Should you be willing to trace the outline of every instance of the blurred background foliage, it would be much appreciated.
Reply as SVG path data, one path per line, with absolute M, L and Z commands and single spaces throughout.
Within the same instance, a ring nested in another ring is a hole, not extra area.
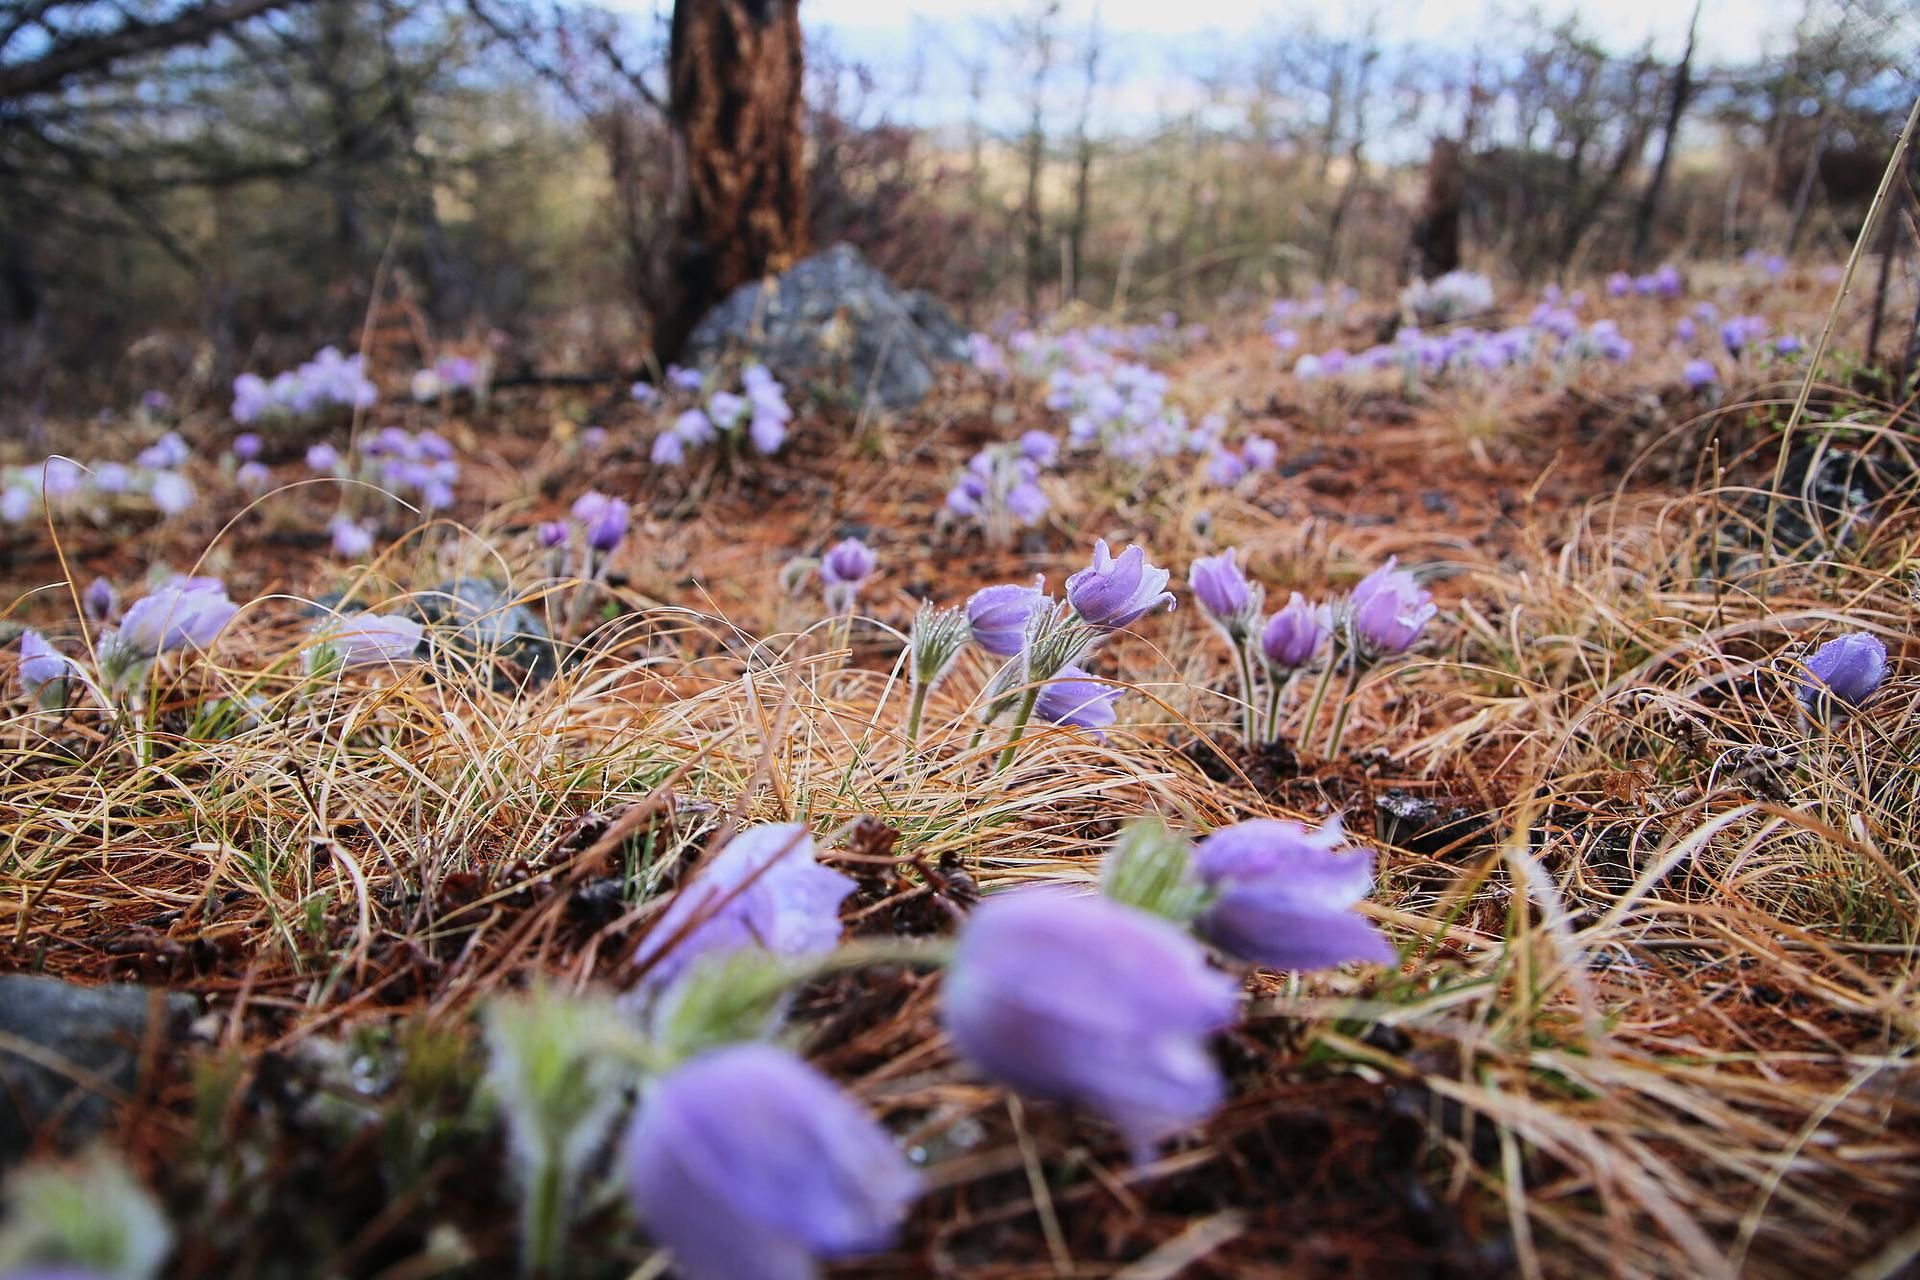
M 1005 307 L 1203 310 L 1232 297 L 1269 297 L 1335 277 L 1375 291 L 1456 257 L 1521 280 L 1747 250 L 1836 252 L 1854 236 L 1920 78 L 1920 20 L 1901 0 L 1811 0 L 1782 51 L 1739 66 L 1614 47 L 1578 20 L 1519 19 L 1479 35 L 1468 53 L 1444 54 L 1398 39 L 1386 11 L 1362 6 L 1340 21 L 1274 19 L 1259 35 L 1189 64 L 1164 110 L 1110 109 L 1122 59 L 1098 23 L 1038 0 L 956 29 L 927 28 L 921 58 L 943 61 L 966 101 L 939 122 L 917 109 L 914 69 L 888 87 L 816 31 L 806 46 L 805 141 L 811 243 L 853 242 L 904 284 L 935 290 L 981 325 Z M 168 385 L 220 394 L 236 370 L 290 364 L 321 343 L 492 344 L 502 379 L 640 370 L 664 305 L 659 268 L 681 165 L 669 117 L 666 21 L 549 0 L 7 0 L 0 4 L 0 399 L 7 422 Z M 1888 244 L 1912 242 L 1914 184 L 1909 173 Z

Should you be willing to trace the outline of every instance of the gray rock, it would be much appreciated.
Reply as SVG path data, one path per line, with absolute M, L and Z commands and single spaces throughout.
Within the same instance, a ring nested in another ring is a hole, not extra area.
M 123 1094 L 135 1089 L 141 1052 L 146 1035 L 153 994 L 146 988 L 125 985 L 81 986 L 53 978 L 17 974 L 0 976 L 0 1108 L 0 1168 L 20 1161 L 43 1135 L 66 1148 L 84 1144 L 108 1122 L 113 1104 L 92 1082 Z M 181 1029 L 197 1007 L 190 995 L 165 995 L 160 1004 L 168 1036 Z M 27 1057 L 13 1051 L 20 1042 L 40 1047 L 46 1054 Z
M 523 685 L 538 686 L 550 680 L 556 671 L 556 649 L 543 619 L 505 587 L 486 579 L 461 577 L 419 592 L 408 602 L 412 615 L 436 627 L 431 642 L 439 647 L 438 659 L 490 664 L 494 669 L 493 688 L 504 691 Z M 424 640 L 422 658 L 433 656 L 432 646 Z
M 706 363 L 726 354 L 738 354 L 760 361 L 782 376 L 810 374 L 835 380 L 857 398 L 870 398 L 891 409 L 916 405 L 935 384 L 934 364 L 966 358 L 966 334 L 944 307 L 928 295 L 899 290 L 849 245 L 841 244 L 799 262 L 775 280 L 743 285 L 700 321 L 689 339 L 687 357 L 695 363 Z

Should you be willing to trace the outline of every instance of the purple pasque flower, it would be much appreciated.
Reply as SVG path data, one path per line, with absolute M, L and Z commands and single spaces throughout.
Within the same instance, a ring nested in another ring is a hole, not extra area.
M 1332 611 L 1327 604 L 1310 604 L 1298 591 L 1290 594 L 1288 604 L 1269 619 L 1261 635 L 1261 653 L 1267 665 L 1275 671 L 1294 671 L 1308 666 L 1328 643 L 1333 631 Z
M 1206 1040 L 1235 1020 L 1239 995 L 1238 984 L 1208 965 L 1203 948 L 1169 921 L 1103 897 L 1074 895 L 1054 888 L 1031 888 L 991 897 L 977 907 L 963 929 L 943 983 L 942 1020 L 959 1054 L 992 1079 L 1035 1098 L 1084 1105 L 1114 1124 L 1126 1138 L 1135 1162 L 1148 1162 L 1159 1142 L 1204 1120 L 1222 1100 L 1226 1088 Z
M 95 577 L 83 591 L 81 599 L 83 613 L 91 621 L 98 623 L 109 621 L 118 610 L 119 594 L 110 581 L 102 577 Z
M 177 432 L 167 431 L 156 442 L 140 452 L 136 458 L 140 466 L 156 470 L 165 470 L 180 467 L 191 457 L 191 450 Z
M 821 559 L 819 571 L 829 606 L 837 612 L 850 611 L 861 586 L 874 572 L 877 566 L 877 559 L 873 551 L 857 538 L 847 538 L 828 549 Z
M 588 546 L 596 552 L 608 553 L 616 549 L 625 538 L 629 526 L 630 510 L 627 501 L 590 489 L 576 499 L 571 508 L 571 517 L 585 528 Z
M 343 514 L 334 516 L 329 525 L 331 548 L 334 555 L 344 559 L 357 559 L 366 555 L 372 550 L 374 543 L 373 531 Z
M 630 395 L 633 401 L 643 406 L 650 406 L 656 403 L 659 398 L 659 391 L 649 383 L 643 382 L 634 382 L 630 388 Z
M 543 549 L 555 549 L 565 544 L 569 536 L 569 525 L 561 521 L 543 521 L 536 528 L 536 539 Z
M 722 430 L 732 431 L 750 411 L 752 406 L 746 398 L 732 392 L 722 390 L 714 393 L 707 402 L 707 416 L 714 426 Z
M 337 472 L 340 466 L 340 455 L 333 445 L 321 441 L 309 447 L 305 455 L 306 464 L 311 470 L 324 474 L 331 474 Z
M 235 482 L 246 493 L 257 496 L 265 492 L 272 484 L 272 476 L 270 470 L 263 464 L 257 461 L 248 461 L 240 465 L 235 472 Z
M 194 506 L 197 495 L 192 483 L 177 472 L 162 471 L 155 474 L 151 479 L 149 496 L 157 509 L 167 516 L 179 516 Z
M 231 447 L 234 457 L 241 462 L 256 460 L 262 451 L 262 440 L 259 434 L 250 431 L 241 433 L 234 438 Z
M 1052 467 L 1058 459 L 1059 444 L 1057 438 L 1051 433 L 1036 429 L 1022 433 L 1017 442 L 1019 454 L 1040 467 Z
M 239 607 L 229 600 L 225 587 L 216 577 L 175 577 L 129 607 L 115 636 L 117 644 L 138 658 L 153 658 L 161 654 L 189 647 L 205 648 L 236 615 Z
M 1175 607 L 1175 596 L 1165 589 L 1171 574 L 1148 563 L 1143 548 L 1130 544 L 1117 559 L 1111 555 L 1104 539 L 1097 539 L 1091 566 L 1068 577 L 1065 589 L 1068 603 L 1091 625 L 1116 629 L 1127 626 L 1164 605 Z
M 1242 457 L 1250 468 L 1257 471 L 1271 470 L 1277 465 L 1279 456 L 1279 446 L 1273 441 L 1263 436 L 1255 435 L 1247 438 L 1242 445 Z
M 1835 718 L 1834 701 L 1852 708 L 1861 707 L 1879 688 L 1887 675 L 1888 657 L 1885 645 L 1878 637 L 1866 632 L 1857 632 L 1839 637 L 1820 646 L 1805 663 L 1809 679 L 1802 685 L 1799 696 L 1809 713 L 1826 722 Z
M 1250 581 L 1235 561 L 1236 549 L 1230 548 L 1218 555 L 1196 559 L 1190 567 L 1189 585 L 1194 597 L 1210 620 L 1220 627 L 1235 644 L 1246 637 L 1260 610 L 1262 599 L 1261 589 Z
M 1437 611 L 1431 600 L 1431 594 L 1420 587 L 1411 572 L 1396 569 L 1397 557 L 1392 557 L 1355 587 L 1348 605 L 1350 622 L 1355 635 L 1364 647 L 1379 656 L 1398 655 L 1411 647 Z
M 1058 673 L 1039 687 L 1033 710 L 1044 719 L 1060 725 L 1086 729 L 1104 738 L 1103 730 L 1115 723 L 1114 703 L 1123 695 L 1124 690 L 1096 679 L 1080 667 L 1069 664 L 1060 668 Z
M 1036 611 L 1046 608 L 1051 602 L 1044 590 L 1044 578 L 1037 575 L 1032 586 L 1010 583 L 986 587 L 974 593 L 966 603 L 966 611 L 974 642 L 987 652 L 1000 657 L 1012 657 L 1020 653 L 1024 647 L 1029 620 Z
M 700 1054 L 659 1079 L 644 1092 L 625 1144 L 621 1163 L 634 1212 L 654 1240 L 671 1251 L 677 1272 L 688 1280 L 814 1280 L 818 1262 L 885 1249 L 922 1183 L 879 1122 L 823 1075 L 787 1050 L 764 1043 L 744 1043 Z
M 118 495 L 124 493 L 132 486 L 134 478 L 132 470 L 124 464 L 116 461 L 105 461 L 95 467 L 92 479 L 94 488 L 99 494 Z
M 312 666 L 321 665 L 327 658 L 313 658 L 314 653 L 330 654 L 340 669 L 395 664 L 415 658 L 424 635 L 424 624 L 417 619 L 396 615 L 376 615 L 369 612 L 356 612 L 321 627 L 322 647 L 309 653 Z
M 1206 473 L 1208 482 L 1216 487 L 1229 488 L 1235 485 L 1248 474 L 1249 468 L 1240 455 L 1227 448 L 1216 446 L 1209 452 Z
M 1349 847 L 1337 818 L 1313 832 L 1298 822 L 1258 818 L 1224 828 L 1197 842 L 1194 870 L 1214 895 L 1197 922 L 1202 933 L 1224 950 L 1250 963 L 1279 970 L 1316 970 L 1351 962 L 1392 964 L 1395 952 L 1370 921 L 1351 910 L 1372 888 L 1372 855 Z
M 1687 387 L 1694 390 L 1701 390 L 1717 385 L 1718 381 L 1717 372 L 1711 362 L 1700 358 L 1695 358 L 1687 361 L 1683 367 L 1682 378 Z
M 664 990 L 698 960 L 756 946 L 781 958 L 810 956 L 832 951 L 840 937 L 839 905 L 857 886 L 848 876 L 816 863 L 813 839 L 801 824 L 768 824 L 741 831 L 681 889 L 639 945 L 634 964 L 646 968 L 637 988 L 645 996 Z
M 70 662 L 37 631 L 27 630 L 20 635 L 17 677 L 23 692 L 29 697 L 34 697 L 46 686 L 65 677 L 70 669 Z
M 669 384 L 676 389 L 697 391 L 704 385 L 704 376 L 698 368 L 685 368 L 670 364 L 664 373 Z

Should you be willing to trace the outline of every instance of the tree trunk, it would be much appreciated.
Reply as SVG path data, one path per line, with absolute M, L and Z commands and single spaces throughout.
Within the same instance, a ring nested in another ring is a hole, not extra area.
M 1671 163 L 1675 140 L 1692 88 L 1691 64 L 1694 55 L 1701 0 L 1696 0 L 1683 54 L 1675 69 L 1672 93 L 1663 127 L 1660 150 L 1655 167 L 1636 214 L 1632 258 L 1636 266 L 1643 265 L 1651 240 L 1652 229 Z
M 1443 137 L 1434 140 L 1428 168 L 1426 191 L 1421 210 L 1412 230 L 1412 246 L 1418 257 L 1421 278 L 1432 278 L 1458 269 L 1461 261 L 1460 226 L 1464 189 L 1459 144 Z
M 669 251 L 667 302 L 655 319 L 654 354 L 663 363 L 677 358 L 698 320 L 736 287 L 783 267 L 806 252 L 808 237 L 802 106 L 803 50 L 797 0 L 675 0 L 670 43 L 670 111 L 676 139 L 677 184 L 674 241 Z

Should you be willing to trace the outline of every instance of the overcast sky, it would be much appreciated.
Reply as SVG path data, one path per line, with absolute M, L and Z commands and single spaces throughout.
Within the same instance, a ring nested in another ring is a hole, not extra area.
M 1368 5 L 1362 0 L 1063 0 L 1062 29 L 1071 35 L 1084 29 L 1097 4 L 1110 52 L 1101 115 L 1110 127 L 1163 116 L 1193 95 L 1191 72 L 1238 53 L 1247 36 L 1313 18 L 1329 33 L 1358 32 Z M 823 34 L 841 54 L 872 68 L 888 115 L 923 125 L 956 124 L 967 112 L 961 61 L 979 47 L 988 25 L 1032 8 L 1027 0 L 801 0 L 800 12 L 812 38 Z M 1435 51 L 1469 51 L 1477 41 L 1514 25 L 1512 15 L 1534 7 L 1551 19 L 1573 13 L 1616 54 L 1633 52 L 1650 39 L 1661 58 L 1676 59 L 1684 43 L 1693 0 L 1372 0 L 1383 42 Z M 1784 44 L 1804 0 L 1703 0 L 1698 55 L 1708 63 L 1744 61 Z M 606 0 L 619 9 L 663 18 L 673 0 Z M 987 106 L 989 122 L 1018 106 L 1012 86 Z M 918 67 L 920 92 L 910 97 L 904 92 L 912 69 Z

